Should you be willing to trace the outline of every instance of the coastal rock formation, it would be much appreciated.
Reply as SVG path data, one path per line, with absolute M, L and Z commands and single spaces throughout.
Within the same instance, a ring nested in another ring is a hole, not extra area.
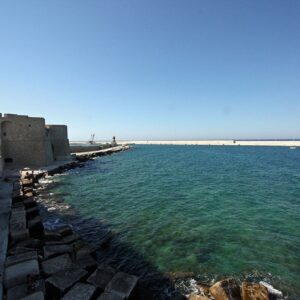
M 240 287 L 236 280 L 232 278 L 228 278 L 230 279 L 225 279 L 216 283 L 209 289 L 210 293 L 215 299 L 216 300 L 241 300 L 241 294 Z
M 268 292 L 267 288 L 264 286 L 260 284 L 247 282 L 243 282 L 242 285 L 242 299 L 245 300 L 267 300 L 269 299 Z

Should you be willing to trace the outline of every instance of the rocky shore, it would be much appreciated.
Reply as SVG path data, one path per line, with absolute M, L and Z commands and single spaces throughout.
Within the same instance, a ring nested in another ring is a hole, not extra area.
M 51 176 L 74 168 L 83 167 L 86 161 L 98 156 L 111 154 L 116 151 L 108 151 L 104 153 L 82 154 L 74 161 L 44 173 L 35 174 L 29 170 L 24 170 L 19 178 L 13 182 L 12 203 L 9 225 L 9 235 L 8 254 L 5 261 L 4 284 L 4 299 L 10 300 L 19 299 L 29 300 L 52 299 L 116 299 L 166 299 L 165 295 L 161 297 L 144 286 L 140 277 L 136 274 L 130 274 L 120 270 L 111 265 L 97 262 L 98 247 L 103 248 L 110 247 L 108 239 L 96 247 L 87 242 L 67 225 L 51 230 L 45 228 L 41 216 L 37 198 L 40 185 L 39 180 L 46 175 Z M 281 292 L 264 282 L 257 283 L 251 282 L 237 282 L 233 277 L 218 282 L 210 286 L 199 283 L 195 284 L 193 292 L 187 295 L 181 294 L 174 289 L 169 295 L 169 299 L 209 300 L 207 299 L 224 300 L 280 300 L 285 299 Z M 168 276 L 171 286 L 173 277 Z

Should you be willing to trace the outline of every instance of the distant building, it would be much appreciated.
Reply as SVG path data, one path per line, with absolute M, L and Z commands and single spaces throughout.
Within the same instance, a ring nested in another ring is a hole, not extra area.
M 117 144 L 115 136 L 114 135 L 112 139 L 111 146 L 115 147 L 113 146 L 117 146 Z
M 63 125 L 45 125 L 45 119 L 12 114 L 0 114 L 0 176 L 5 166 L 16 168 L 28 166 L 32 166 L 37 167 L 42 166 L 46 166 L 57 160 L 64 160 L 70 158 L 69 142 L 67 132 L 67 126 Z

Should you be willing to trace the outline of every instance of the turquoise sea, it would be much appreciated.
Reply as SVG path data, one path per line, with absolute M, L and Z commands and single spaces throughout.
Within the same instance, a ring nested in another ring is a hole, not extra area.
M 89 239 L 97 241 L 97 220 L 106 228 L 118 236 L 118 243 L 124 243 L 153 267 L 162 273 L 174 273 L 183 274 L 191 272 L 191 276 L 203 281 L 209 281 L 227 276 L 259 280 L 264 279 L 296 300 L 300 295 L 300 149 L 292 150 L 287 147 L 168 146 L 135 145 L 132 150 L 96 159 L 87 163 L 85 167 L 69 171 L 66 175 L 53 177 L 54 185 L 49 185 L 48 189 L 50 193 L 44 202 L 48 215 L 49 222 L 55 222 L 53 217 L 62 212 L 78 221 L 75 225 L 79 226 Z

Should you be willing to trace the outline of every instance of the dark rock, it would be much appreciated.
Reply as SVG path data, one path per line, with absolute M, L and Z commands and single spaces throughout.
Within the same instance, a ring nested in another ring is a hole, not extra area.
M 28 226 L 30 234 L 33 237 L 42 237 L 44 232 L 44 228 L 41 217 L 39 216 L 37 216 L 32 219 L 28 221 Z
M 71 227 L 72 226 L 66 225 L 64 226 L 63 226 L 57 229 L 58 233 L 61 233 L 59 234 L 63 237 L 70 235 L 74 234 L 73 233 L 73 231 Z
M 57 241 L 45 241 L 45 244 L 48 245 L 58 245 L 69 244 L 73 243 L 78 240 L 82 238 L 78 235 L 74 233 L 74 234 L 63 237 L 61 240 Z
M 30 260 L 24 262 L 9 266 L 5 270 L 4 284 L 6 289 L 8 289 L 16 285 L 18 285 L 26 282 L 27 280 L 27 275 L 29 274 L 32 276 L 39 275 L 39 268 L 38 261 L 36 260 Z
M 7 291 L 7 300 L 13 300 L 20 299 L 20 298 L 28 296 L 28 295 L 38 291 L 45 293 L 45 285 L 44 280 L 36 280 L 34 283 L 34 290 L 32 291 L 28 290 L 28 285 L 26 284 L 28 283 L 15 286 Z
M 47 241 L 57 241 L 61 240 L 62 237 L 60 233 L 56 231 L 48 230 L 44 230 L 44 240 Z
M 106 292 L 109 292 L 117 294 L 125 299 L 129 299 L 134 293 L 137 286 L 138 281 L 138 277 L 121 272 L 118 272 L 112 279 L 108 284 L 105 289 Z
M 88 284 L 81 283 L 77 283 L 74 287 L 72 287 L 68 293 L 61 299 L 66 300 L 77 300 L 75 299 L 82 300 L 89 300 L 94 298 L 95 296 L 96 291 L 96 287 L 92 285 Z
M 5 262 L 6 267 L 22 262 L 29 260 L 34 260 L 32 259 L 38 260 L 37 251 L 32 250 L 24 253 L 12 255 L 13 256 L 8 256 L 6 259 L 6 264 Z
M 13 224 L 15 225 L 11 226 L 15 228 L 11 228 L 10 235 L 12 242 L 14 243 L 25 240 L 29 238 L 29 232 L 27 228 L 17 228 L 16 227 L 17 224 Z M 19 223 L 18 223 L 20 227 L 22 227 L 23 226 Z
M 39 210 L 38 206 L 34 207 L 33 207 L 26 210 L 26 215 L 27 219 L 31 219 L 38 216 L 39 214 Z
M 59 298 L 63 296 L 73 285 L 82 280 L 87 276 L 87 271 L 84 270 L 78 267 L 74 266 L 75 267 L 69 268 L 70 269 L 60 271 L 50 277 L 46 280 L 46 291 L 49 298 L 53 297 L 54 298 Z
M 42 268 L 44 272 L 45 275 L 48 276 L 54 274 L 59 271 L 66 269 L 67 269 L 73 266 L 72 260 L 68 254 L 64 254 L 44 261 L 42 263 Z
M 83 269 L 85 269 L 90 272 L 94 271 L 96 269 L 97 265 L 97 263 L 95 259 L 90 255 L 86 255 L 78 258 L 76 256 L 76 265 Z
M 118 294 L 111 292 L 104 292 L 104 294 L 103 292 L 97 300 L 123 300 L 126 298 L 124 298 Z
M 92 284 L 99 288 L 103 291 L 106 287 L 107 285 L 116 273 L 116 270 L 113 268 L 109 266 L 104 265 L 100 265 L 96 270 L 87 280 L 87 282 Z
M 23 201 L 23 205 L 24 204 L 26 209 L 32 208 L 37 206 L 37 202 L 31 197 L 26 199 Z
M 44 300 L 44 294 L 40 291 L 39 291 L 20 299 L 21 300 Z
M 44 256 L 45 258 L 49 258 L 60 255 L 61 254 L 68 254 L 72 256 L 73 254 L 73 247 L 70 245 L 48 245 L 44 246 Z

